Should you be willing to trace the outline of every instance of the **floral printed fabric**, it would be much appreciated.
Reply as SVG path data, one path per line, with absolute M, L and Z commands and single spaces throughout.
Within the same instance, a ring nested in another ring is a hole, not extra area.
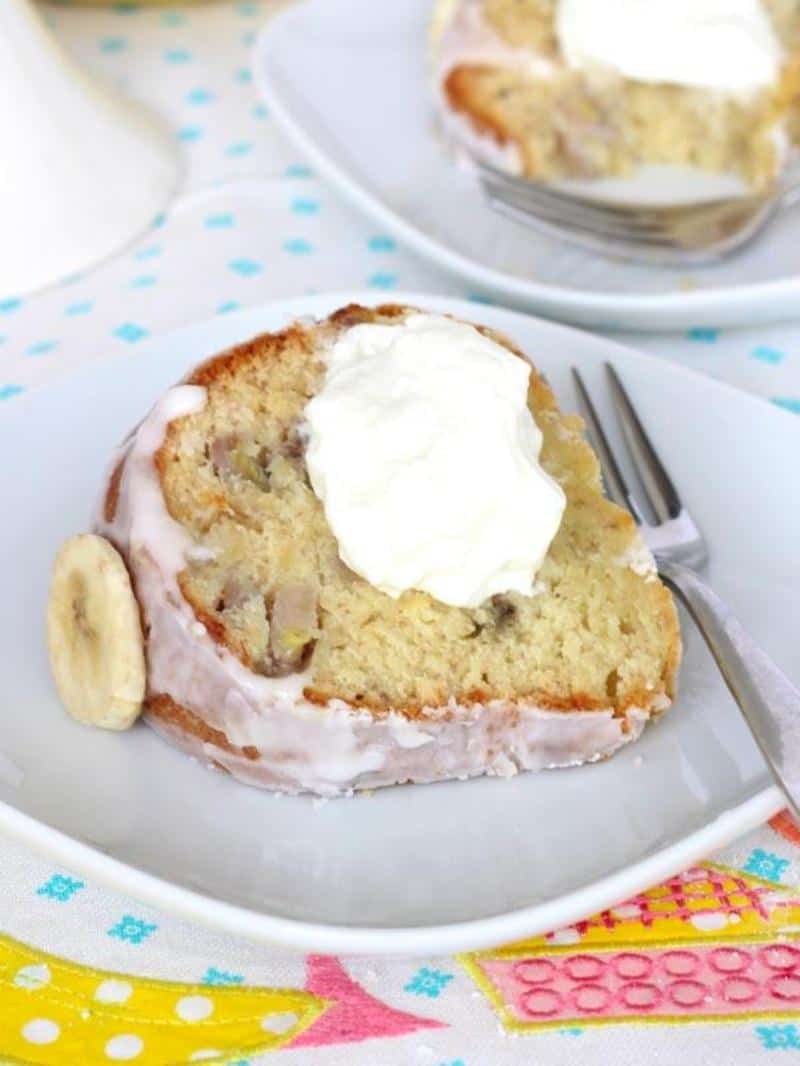
M 272 1061 L 308 1066 L 517 1066 L 536 1061 L 555 1066 L 606 1060 L 620 1066 L 649 1062 L 758 1064 L 800 1049 L 800 850 L 783 820 L 779 820 L 694 868 L 637 897 L 558 934 L 459 957 L 418 960 L 351 960 L 273 951 L 181 922 L 57 869 L 13 842 L 0 840 L 3 868 L 3 932 L 0 936 L 0 1058 L 46 1066 L 74 1061 L 89 1066 L 125 1060 L 151 1066 L 200 1061 L 256 1066 Z M 761 850 L 782 865 L 780 883 L 748 872 L 753 854 Z
M 800 1051 L 798 914 L 799 838 L 785 821 L 777 820 L 700 868 L 663 887 L 660 899 L 727 898 L 738 921 L 722 931 L 691 924 L 693 900 L 660 917 L 661 947 L 647 940 L 652 898 L 630 901 L 624 914 L 586 923 L 566 945 L 539 941 L 466 957 L 407 961 L 345 960 L 273 952 L 178 921 L 50 865 L 12 841 L 0 840 L 3 895 L 0 950 L 0 1055 L 32 1063 L 180 1062 L 204 1060 L 255 1065 L 272 1060 L 298 1066 L 567 1066 L 577 1062 L 749 1065 L 790 1060 Z M 281 136 L 252 86 L 248 55 L 259 27 L 277 3 L 253 1 L 151 8 L 128 2 L 92 9 L 45 5 L 46 19 L 81 61 L 155 107 L 171 122 L 188 164 L 185 185 L 176 203 L 138 243 L 98 270 L 38 295 L 0 294 L 0 403 L 4 404 L 93 358 L 109 358 L 173 327 L 276 299 L 335 289 L 422 290 L 477 299 L 480 295 L 411 255 L 391 236 L 341 203 Z M 800 414 L 800 327 L 794 324 L 726 332 L 706 325 L 677 336 L 636 336 L 638 347 L 714 375 Z

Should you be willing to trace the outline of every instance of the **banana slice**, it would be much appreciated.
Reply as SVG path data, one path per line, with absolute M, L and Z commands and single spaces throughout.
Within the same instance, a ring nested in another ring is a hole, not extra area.
M 68 539 L 61 548 L 54 563 L 47 613 L 47 635 L 51 668 L 60 698 L 69 714 L 80 722 L 114 730 L 123 730 L 132 725 L 141 712 L 145 693 L 146 673 L 143 638 L 139 610 L 126 566 L 121 556 L 107 539 L 93 534 L 83 534 Z

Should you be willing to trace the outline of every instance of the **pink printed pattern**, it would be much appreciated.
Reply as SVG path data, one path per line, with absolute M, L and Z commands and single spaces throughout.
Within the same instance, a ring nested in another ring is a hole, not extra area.
M 434 1019 L 417 1016 L 391 1007 L 370 995 L 351 978 L 337 958 L 319 955 L 312 955 L 307 957 L 307 977 L 304 989 L 330 1002 L 328 1009 L 306 1030 L 298 1035 L 288 1046 L 293 1048 L 322 1046 L 347 1042 L 359 1042 L 373 1038 L 401 1036 L 424 1029 L 443 1028 L 446 1023 Z
M 775 899 L 774 891 L 768 886 L 734 875 L 729 871 L 697 867 L 672 877 L 657 887 L 632 898 L 622 905 L 575 924 L 574 928 L 582 936 L 591 930 L 599 928 L 611 931 L 625 925 L 634 923 L 647 929 L 660 920 L 696 921 L 698 915 L 716 913 L 735 920 L 747 915 L 754 916 L 767 921 L 774 906 L 783 902 Z
M 704 863 L 587 920 L 536 939 L 462 957 L 467 970 L 496 1007 L 504 1024 L 514 1032 L 550 1026 L 607 1024 L 629 1021 L 665 1021 L 722 1020 L 793 1015 L 800 1011 L 800 895 L 744 871 Z
M 658 949 L 645 952 L 623 951 L 554 955 L 518 960 L 486 960 L 480 964 L 517 1022 L 539 1022 L 580 1023 L 592 1018 L 669 1017 L 728 1016 L 800 1009 L 800 949 L 792 944 L 751 945 Z

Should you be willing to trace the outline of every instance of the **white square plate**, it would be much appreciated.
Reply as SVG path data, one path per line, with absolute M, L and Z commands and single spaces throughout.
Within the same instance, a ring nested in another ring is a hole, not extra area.
M 256 47 L 252 68 L 263 96 L 288 134 L 331 182 L 348 198 L 423 255 L 498 300 L 568 321 L 611 329 L 628 328 L 655 329 L 746 324 L 796 316 L 800 289 L 800 209 L 786 212 L 757 241 L 723 263 L 689 271 L 626 263 L 571 247 L 503 219 L 487 206 L 472 174 L 456 165 L 438 132 L 431 102 L 427 31 L 433 0 L 399 0 L 390 4 L 370 0 L 304 0 L 270 19 Z
M 88 528 L 112 449 L 166 387 L 202 358 L 263 330 L 279 329 L 297 315 L 323 315 L 350 299 L 375 304 L 375 293 L 306 298 L 212 320 L 142 344 L 131 355 L 97 364 L 6 406 L 0 415 L 3 593 L 0 602 L 0 827 L 80 872 L 171 910 L 244 935 L 315 951 L 423 954 L 478 948 L 565 925 L 642 890 L 776 813 L 782 802 L 748 733 L 699 637 L 684 619 L 686 650 L 678 702 L 641 740 L 606 762 L 565 771 L 380 790 L 373 796 L 320 803 L 307 797 L 281 798 L 242 785 L 170 748 L 142 723 L 123 735 L 78 726 L 60 708 L 48 671 L 43 623 L 51 560 L 64 537 Z M 415 294 L 397 298 L 505 330 L 546 374 L 565 408 L 575 409 L 568 367 L 579 363 L 611 424 L 603 392 L 602 361 L 613 360 L 635 399 L 665 461 L 711 544 L 713 582 L 789 676 L 800 677 L 796 623 L 800 589 L 800 496 L 790 489 L 800 448 L 800 419 L 743 393 L 604 340 L 512 312 Z

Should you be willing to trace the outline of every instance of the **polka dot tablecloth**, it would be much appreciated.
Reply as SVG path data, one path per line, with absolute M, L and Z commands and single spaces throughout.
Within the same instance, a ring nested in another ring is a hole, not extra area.
M 175 920 L 48 864 L 16 843 L 0 838 L 0 1061 L 81 1066 L 118 1062 L 165 1065 L 197 1061 L 314 1066 L 557 1066 L 581 1063 L 719 1065 L 800 1061 L 800 836 L 782 817 L 690 871 L 573 928 L 489 952 L 420 961 L 353 960 L 275 952 Z M 30 298 L 0 293 L 0 401 L 4 404 L 91 359 L 107 359 L 177 325 L 280 298 L 334 289 L 415 289 L 467 297 L 479 295 L 413 256 L 387 234 L 340 202 L 281 136 L 253 89 L 248 57 L 257 31 L 276 5 L 265 0 L 153 8 L 125 2 L 104 8 L 43 7 L 52 28 L 81 62 L 156 108 L 171 122 L 186 158 L 186 175 L 180 198 L 149 233 L 102 268 Z M 691 330 L 686 334 L 635 338 L 641 348 L 728 381 L 800 415 L 800 323 L 748 331 Z

